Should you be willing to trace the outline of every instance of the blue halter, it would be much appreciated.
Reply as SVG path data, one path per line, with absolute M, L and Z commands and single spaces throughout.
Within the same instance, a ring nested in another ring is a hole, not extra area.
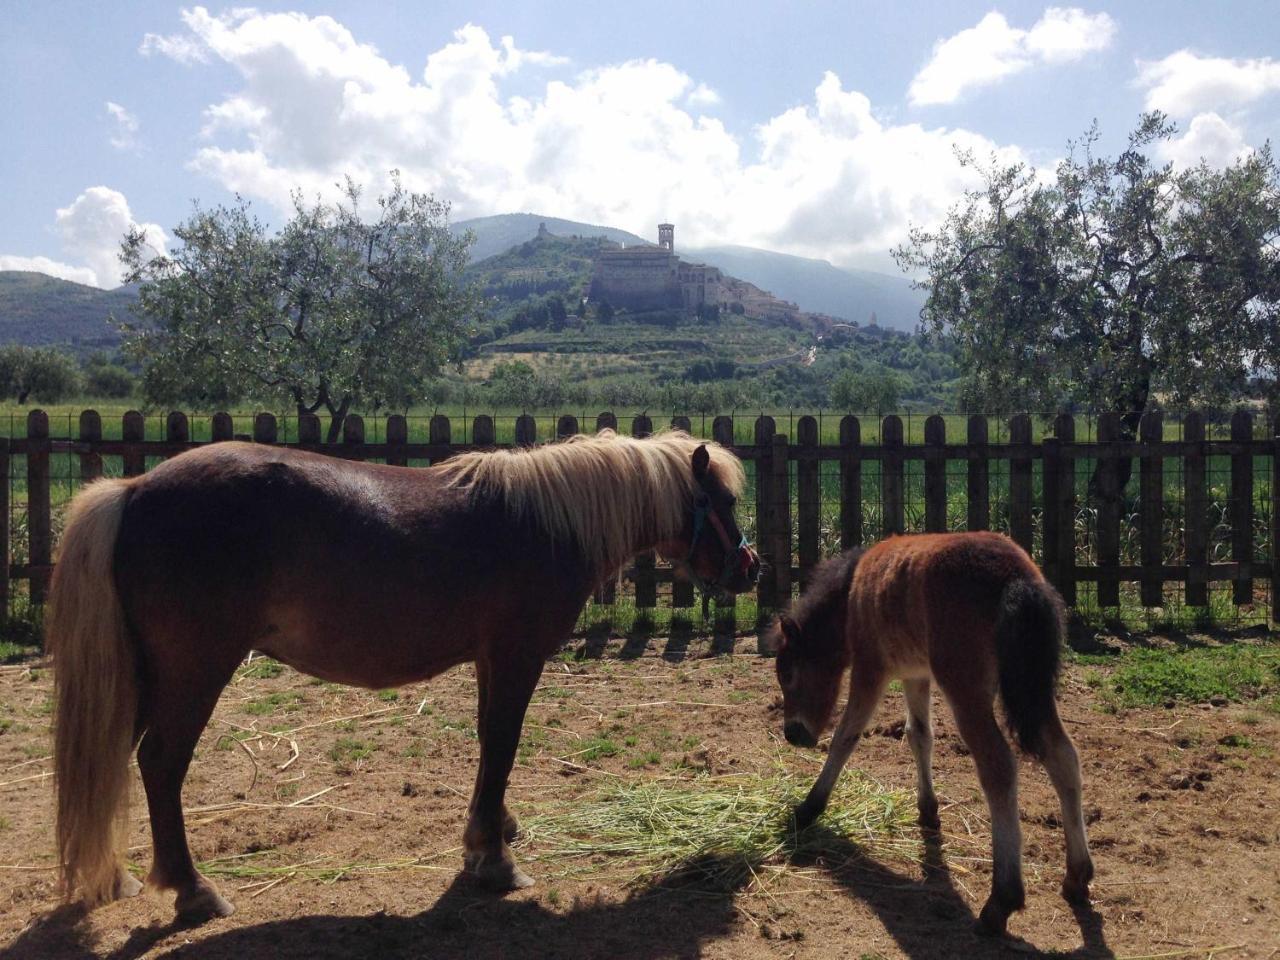
M 724 591 L 733 574 L 743 550 L 749 548 L 749 542 L 743 533 L 736 549 L 730 549 L 728 537 L 721 532 L 722 542 L 725 552 L 724 561 L 719 576 L 713 581 L 706 580 L 697 573 L 692 561 L 698 544 L 707 526 L 707 518 L 711 511 L 710 500 L 706 494 L 700 494 L 695 498 L 693 510 L 693 531 L 689 549 L 685 563 L 692 580 L 704 594 L 704 608 L 708 597 Z

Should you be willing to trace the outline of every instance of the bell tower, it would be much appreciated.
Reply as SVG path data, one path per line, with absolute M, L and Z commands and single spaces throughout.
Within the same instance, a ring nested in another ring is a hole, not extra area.
M 674 253 L 674 225 L 670 223 L 662 223 L 658 225 L 658 243 L 659 247 L 666 250 L 671 253 Z

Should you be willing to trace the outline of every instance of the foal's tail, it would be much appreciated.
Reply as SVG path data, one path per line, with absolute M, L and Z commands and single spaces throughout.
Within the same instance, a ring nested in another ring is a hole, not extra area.
M 1063 634 L 1062 602 L 1053 587 L 1041 580 L 1019 579 L 1010 582 L 1001 594 L 995 628 L 995 644 L 998 666 L 999 686 L 1009 732 L 1023 751 L 1038 756 L 1043 752 L 1043 732 L 1056 714 L 1055 696 Z
M 132 750 L 138 705 L 138 686 L 134 653 L 115 586 L 113 553 L 129 488 L 128 480 L 102 480 L 87 487 L 73 500 L 52 581 L 46 627 L 46 648 L 53 656 L 57 697 L 54 752 L 57 798 L 56 829 L 59 865 L 64 892 L 69 897 L 78 886 L 90 906 L 114 899 L 121 852 L 124 846 L 129 790 L 129 757 Z

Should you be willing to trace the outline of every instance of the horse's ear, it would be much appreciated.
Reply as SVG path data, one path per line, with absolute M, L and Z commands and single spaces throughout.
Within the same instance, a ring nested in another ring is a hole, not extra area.
M 779 641 L 778 646 L 779 650 L 787 645 L 796 643 L 799 638 L 800 632 L 799 625 L 788 615 L 784 614 L 779 616 L 778 623 L 778 629 Z
M 709 453 L 705 444 L 702 444 L 697 447 L 692 456 L 692 463 L 694 475 L 698 481 L 702 481 L 708 474 L 710 465 L 710 458 Z

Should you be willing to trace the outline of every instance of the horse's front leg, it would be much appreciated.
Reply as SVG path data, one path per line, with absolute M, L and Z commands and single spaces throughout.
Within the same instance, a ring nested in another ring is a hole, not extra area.
M 478 730 L 481 746 L 481 758 L 467 826 L 463 836 L 466 868 L 485 886 L 501 892 L 530 886 L 534 881 L 517 866 L 507 844 L 518 826 L 505 807 L 505 791 L 517 749 L 525 712 L 543 668 L 543 659 L 511 657 L 496 665 L 488 658 L 477 664 L 479 696 Z

